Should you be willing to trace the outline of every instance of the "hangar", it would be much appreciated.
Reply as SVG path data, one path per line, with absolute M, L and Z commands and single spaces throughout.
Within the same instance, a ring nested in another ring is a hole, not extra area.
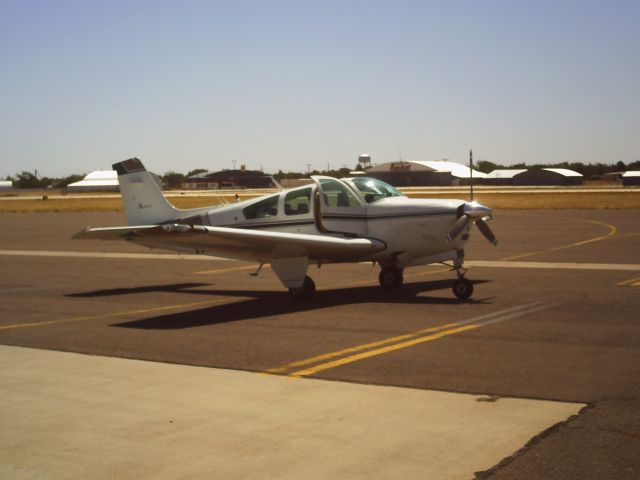
M 280 186 L 274 178 L 261 171 L 256 171 L 241 169 L 239 170 L 224 170 L 216 172 L 205 172 L 188 177 L 183 184 L 183 189 L 194 190 L 206 190 L 230 188 L 280 188 Z
M 640 171 L 627 171 L 622 174 L 622 182 L 623 186 L 640 186 Z
M 527 171 L 526 169 L 496 169 L 489 173 L 484 179 L 483 183 L 491 185 L 514 185 L 514 176 Z
M 119 189 L 117 174 L 116 170 L 109 170 L 107 171 L 95 171 L 88 174 L 80 181 L 69 184 L 66 188 L 73 191 L 118 191 Z
M 119 191 L 118 176 L 116 170 L 109 170 L 105 171 L 94 171 L 88 174 L 81 180 L 67 185 L 67 190 L 74 191 Z M 161 177 L 151 172 L 149 172 L 160 188 L 163 188 Z
M 533 168 L 517 174 L 513 176 L 513 185 L 532 186 L 562 186 L 581 185 L 584 180 L 583 175 L 572 170 L 560 168 Z
M 486 174 L 476 170 L 471 170 L 468 166 L 448 161 L 400 161 L 398 162 L 389 162 L 374 166 L 366 170 L 366 175 L 382 180 L 395 186 L 439 186 L 468 185 L 472 176 L 475 183 L 480 183 Z
M 602 175 L 601 178 L 602 181 L 611 182 L 621 182 L 622 178 L 622 177 L 625 172 L 609 172 Z

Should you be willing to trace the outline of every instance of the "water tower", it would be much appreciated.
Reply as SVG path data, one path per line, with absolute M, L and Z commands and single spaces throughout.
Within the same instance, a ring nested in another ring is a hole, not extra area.
M 369 154 L 360 154 L 358 158 L 358 163 L 362 170 L 366 170 L 366 169 L 371 167 L 371 158 Z

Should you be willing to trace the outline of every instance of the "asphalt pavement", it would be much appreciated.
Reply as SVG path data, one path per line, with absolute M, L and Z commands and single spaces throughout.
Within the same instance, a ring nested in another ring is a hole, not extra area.
M 515 440 L 488 463 L 471 462 L 470 469 L 451 478 L 631 478 L 640 476 L 640 210 L 553 211 L 499 211 L 491 225 L 500 243 L 495 249 L 475 232 L 466 250 L 475 291 L 472 301 L 460 303 L 449 290 L 454 274 L 441 266 L 407 268 L 402 291 L 383 292 L 377 284 L 377 269 L 368 264 L 330 265 L 309 268 L 319 290 L 316 299 L 308 304 L 292 302 L 268 267 L 257 277 L 249 276 L 255 265 L 212 259 L 190 259 L 123 243 L 71 240 L 69 236 L 86 226 L 107 226 L 124 224 L 123 214 L 97 213 L 1 214 L 0 344 L 38 349 L 222 369 L 233 372 L 254 372 L 298 382 L 329 381 L 334 387 L 392 388 L 473 396 L 474 400 L 499 405 L 515 399 L 571 406 L 575 412 L 526 430 L 527 441 Z M 460 435 L 491 438 L 487 430 L 477 426 Z M 407 462 L 400 449 L 386 462 Z M 17 369 L 5 354 L 4 369 Z M 4 388 L 15 385 L 5 378 Z

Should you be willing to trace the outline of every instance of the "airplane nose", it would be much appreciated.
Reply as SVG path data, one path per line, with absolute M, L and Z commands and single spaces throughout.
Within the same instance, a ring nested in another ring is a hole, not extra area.
M 473 219 L 481 219 L 485 217 L 491 217 L 492 213 L 492 209 L 477 202 L 474 201 L 470 202 L 465 202 L 463 211 L 465 215 L 467 215 Z

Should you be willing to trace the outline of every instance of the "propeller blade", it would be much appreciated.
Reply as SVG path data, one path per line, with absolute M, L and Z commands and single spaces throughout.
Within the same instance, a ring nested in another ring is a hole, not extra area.
M 497 240 L 495 236 L 487 224 L 483 219 L 479 219 L 474 222 L 478 228 L 483 235 L 493 246 L 497 246 Z
M 471 220 L 469 216 L 465 214 L 458 219 L 452 226 L 447 235 L 447 239 L 449 243 L 453 243 L 453 242 L 462 232 L 468 225 Z

